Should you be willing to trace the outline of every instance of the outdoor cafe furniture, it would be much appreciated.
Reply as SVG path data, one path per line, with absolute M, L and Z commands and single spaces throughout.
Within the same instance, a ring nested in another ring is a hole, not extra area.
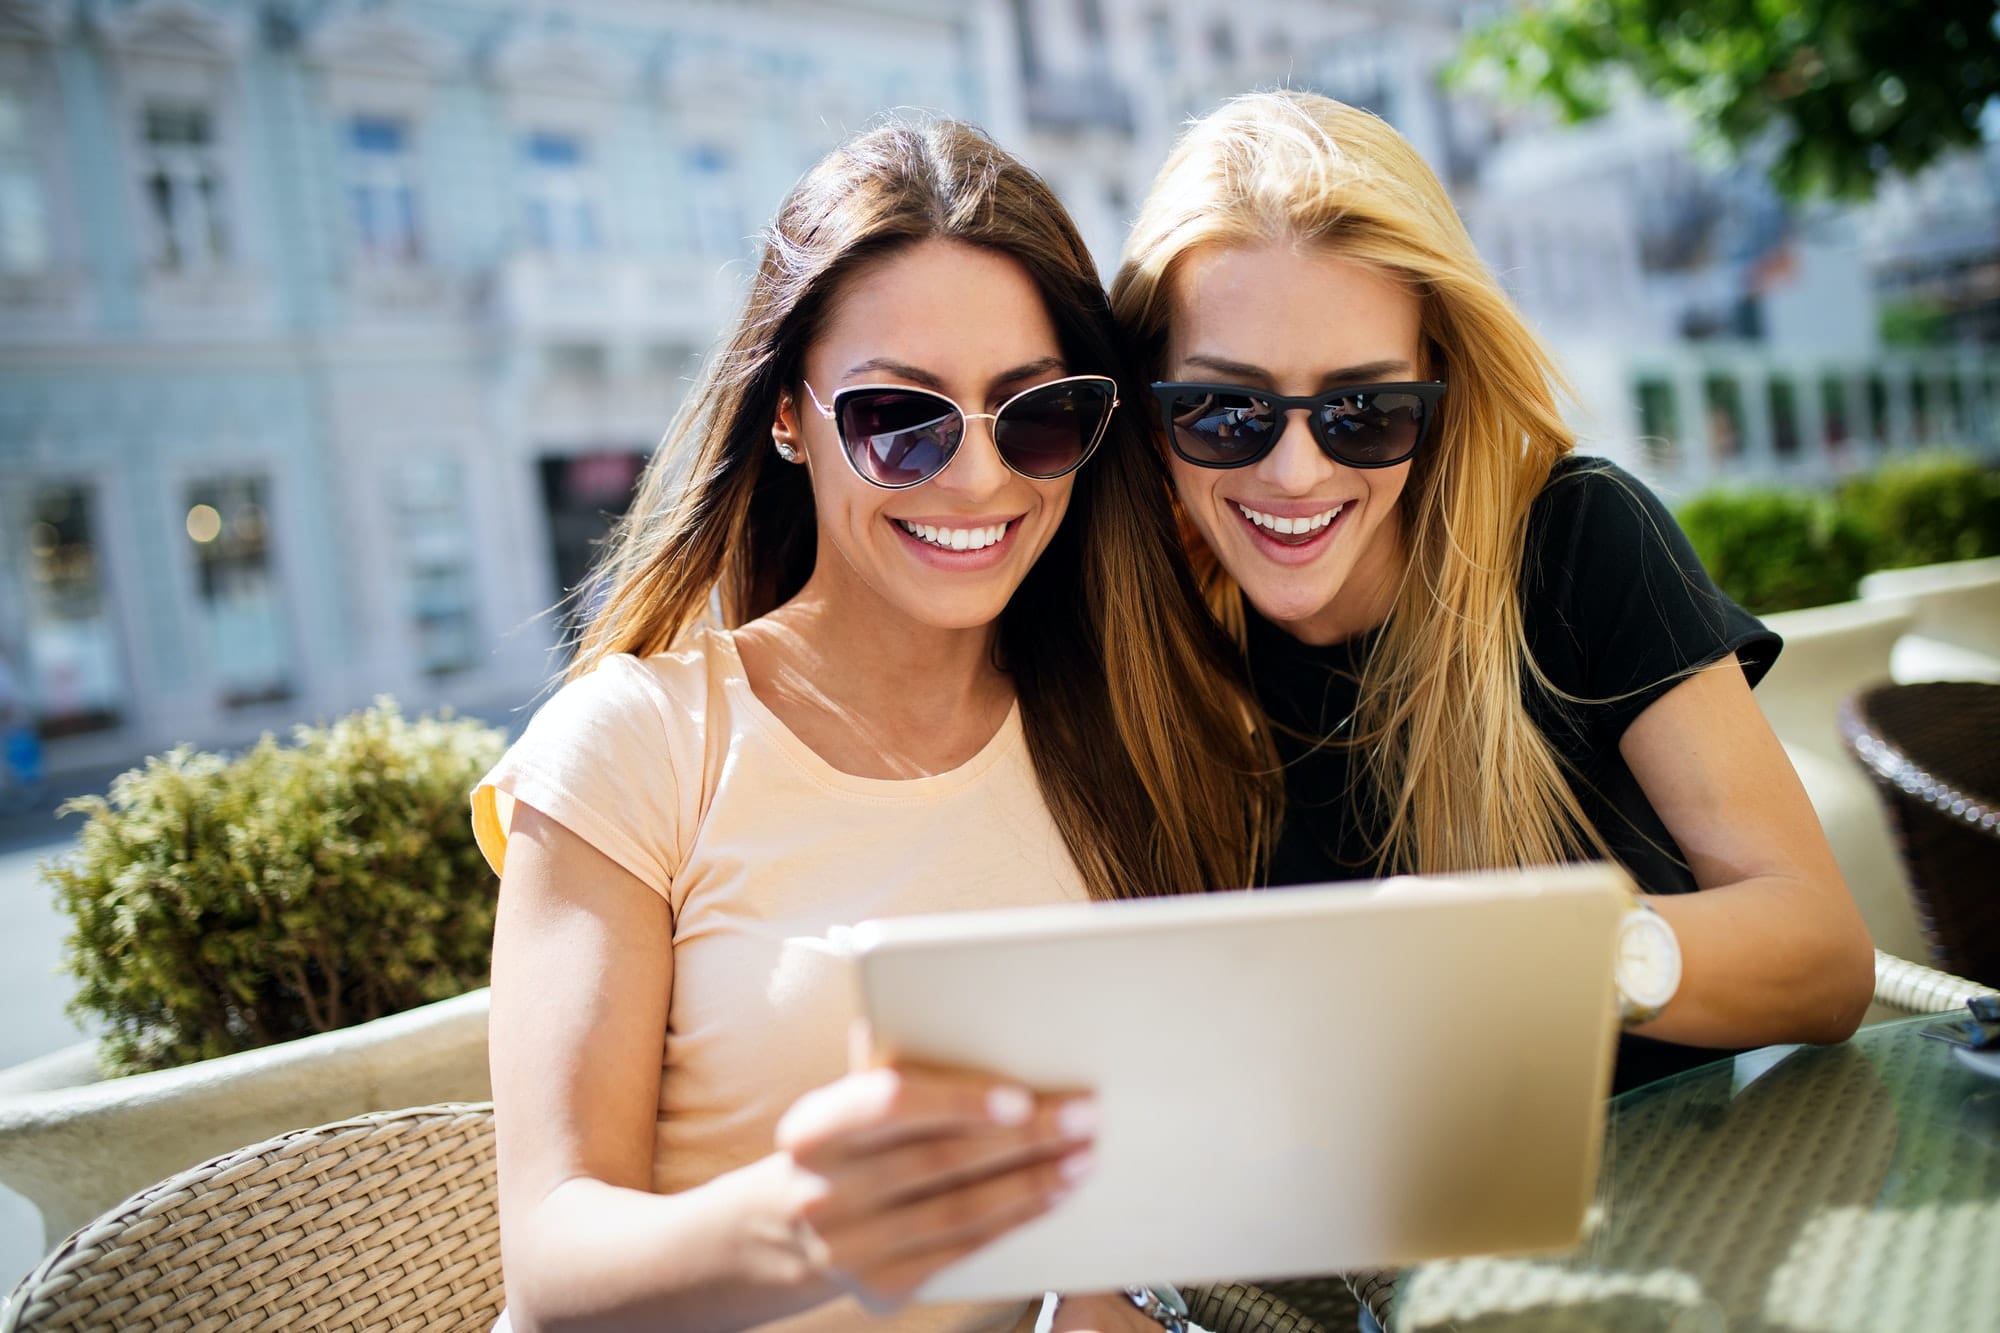
M 1879 686 L 1859 691 L 1841 710 L 1841 729 L 1847 745 L 1875 783 L 1889 811 L 1933 961 L 1946 970 L 1988 985 L 2000 985 L 2000 685 L 1972 681 Z
M 1421 1266 L 1399 1279 L 1390 1333 L 1483 1333 L 1683 1330 L 1873 1331 L 2000 1330 L 2000 1080 L 1975 1071 L 1952 1047 L 1921 1035 L 1937 1019 L 1927 1016 L 1872 1026 L 1836 1047 L 1775 1048 L 1698 1069 L 1616 1098 L 1611 1106 L 1599 1191 L 1582 1242 L 1566 1254 L 1542 1257 L 1469 1259 Z
M 135 1196 L 70 1237 L 21 1282 L 0 1314 L 0 1331 L 102 1333 L 190 1329 L 311 1329 L 331 1333 L 366 1330 L 487 1333 L 503 1306 L 491 1105 L 440 1105 L 361 1117 L 279 1136 L 181 1173 Z
M 503 1305 L 491 1104 L 435 1105 L 365 1116 L 281 1135 L 213 1159 L 144 1190 L 71 1235 L 20 1282 L 0 1312 L 0 1333 L 163 1333 L 187 1329 L 456 1330 L 485 1333 Z M 1291 1283 L 1225 1283 L 1189 1292 L 1213 1333 L 1349 1333 L 1347 1285 L 1376 1313 L 1388 1316 L 1398 1283 L 1392 1275 L 1368 1274 Z M 1878 952 L 1876 999 L 1918 1013 L 1956 1008 L 1982 987 Z M 1625 1110 L 1645 1090 L 1613 1103 L 1607 1182 L 1641 1154 L 1617 1146 L 1645 1121 Z M 1872 1050 L 1887 1027 L 1866 1030 L 1854 1044 L 1865 1056 Z

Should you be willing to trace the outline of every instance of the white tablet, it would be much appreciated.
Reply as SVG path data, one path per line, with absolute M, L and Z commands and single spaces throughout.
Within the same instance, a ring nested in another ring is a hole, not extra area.
M 1618 1024 L 1612 961 L 1629 881 L 1613 867 L 1581 867 L 891 919 L 866 923 L 852 933 L 865 1014 L 880 1054 L 1008 1074 L 1036 1088 L 1096 1088 L 1101 1118 L 1094 1173 L 1060 1207 L 935 1276 L 922 1300 L 999 1299 L 1124 1285 L 1317 1275 L 1456 1255 L 1560 1249 L 1576 1242 L 1594 1187 Z

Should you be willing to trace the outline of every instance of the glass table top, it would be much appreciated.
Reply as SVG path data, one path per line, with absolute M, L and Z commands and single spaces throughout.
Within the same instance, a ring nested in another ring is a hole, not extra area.
M 1505 1330 L 1841 1331 L 2000 1330 L 2000 1079 L 1983 1076 L 1920 1031 L 1939 1015 L 1870 1026 L 1838 1047 L 1771 1048 L 1683 1074 L 1620 1097 L 1611 1107 L 1598 1191 L 1581 1245 L 1560 1255 L 1470 1259 L 1424 1265 L 1402 1277 L 1391 1327 L 1401 1333 L 1448 1329 L 1471 1333 Z

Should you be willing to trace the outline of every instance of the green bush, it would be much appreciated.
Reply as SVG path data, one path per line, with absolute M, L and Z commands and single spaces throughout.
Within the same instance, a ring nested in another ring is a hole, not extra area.
M 180 747 L 116 778 L 107 797 L 84 797 L 63 807 L 89 815 L 73 854 L 42 867 L 73 923 L 65 966 L 81 984 L 71 1012 L 103 1028 L 105 1072 L 119 1074 L 183 1063 L 358 1023 L 482 985 L 488 973 L 497 887 L 470 834 L 467 793 L 505 748 L 502 733 L 479 722 L 446 718 L 405 719 L 391 700 L 324 727 L 300 727 L 288 747 L 267 736 L 235 760 Z
M 1971 458 L 1947 453 L 1897 460 L 1869 474 L 1844 482 L 1836 493 L 1838 504 L 1866 530 L 1871 548 L 1872 568 L 1897 568 L 2000 555 L 2000 472 L 1985 468 Z
M 1868 532 L 1827 495 L 1767 487 L 1704 492 L 1681 507 L 1677 516 L 1706 568 L 1725 592 L 1751 612 L 1762 614 L 1852 599 L 1860 577 L 1871 569 Z

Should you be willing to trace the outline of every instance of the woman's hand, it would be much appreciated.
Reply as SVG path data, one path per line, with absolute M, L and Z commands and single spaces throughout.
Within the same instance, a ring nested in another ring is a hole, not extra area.
M 1122 1292 L 1060 1296 L 1050 1328 L 1051 1333 L 1161 1333 L 1162 1326 L 1144 1313 Z
M 800 1097 L 781 1120 L 776 1133 L 778 1152 L 766 1162 L 778 1181 L 783 1237 L 774 1237 L 810 1274 L 880 1310 L 902 1303 L 935 1272 L 1053 1207 L 1076 1187 L 1090 1167 L 1096 1119 L 1093 1099 L 1078 1094 L 1038 1095 L 994 1077 L 901 1066 L 857 1072 Z

